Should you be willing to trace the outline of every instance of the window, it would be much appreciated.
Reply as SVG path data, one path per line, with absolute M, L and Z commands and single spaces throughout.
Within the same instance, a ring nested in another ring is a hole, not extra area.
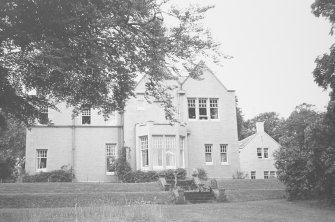
M 146 167 L 149 166 L 148 145 L 148 137 L 146 136 L 142 136 L 141 138 L 140 136 L 140 141 L 141 157 L 141 165 L 142 167 Z
M 166 152 L 166 167 L 175 167 L 176 165 L 176 157 L 175 153 L 176 145 L 175 136 L 165 136 L 166 149 L 165 154 Z
M 196 119 L 196 106 L 195 101 L 197 100 L 193 99 L 188 99 L 188 109 L 189 119 Z
M 180 136 L 179 145 L 179 149 L 180 153 L 179 158 L 179 167 L 185 167 L 184 161 L 184 157 L 185 143 L 185 138 L 184 136 Z
M 115 161 L 117 157 L 117 153 L 116 144 L 107 144 L 105 145 L 106 153 L 106 175 L 113 175 L 115 171 Z
M 226 164 L 228 163 L 227 148 L 228 145 L 226 144 L 220 144 L 220 154 L 221 164 Z
M 48 108 L 47 106 L 43 106 L 42 108 L 41 106 L 41 113 L 40 118 L 39 120 L 40 124 L 48 124 L 49 119 L 48 118 Z
M 37 152 L 37 169 L 40 170 L 46 169 L 47 165 L 47 149 L 38 149 Z
M 251 179 L 256 179 L 256 171 L 251 171 Z
M 210 99 L 210 118 L 213 119 L 218 119 L 218 99 Z
M 276 176 L 276 171 L 270 171 L 270 178 L 275 178 Z
M 144 110 L 144 102 L 145 100 L 144 93 L 138 93 L 136 94 L 137 102 L 137 110 Z
M 207 99 L 203 98 L 199 98 L 198 103 L 199 101 L 199 119 L 202 120 L 206 120 L 208 119 L 207 112 Z
M 264 179 L 269 179 L 269 171 L 264 171 Z
M 206 164 L 211 164 L 213 163 L 212 154 L 212 145 L 210 144 L 206 144 L 205 147 L 205 160 Z
M 82 124 L 89 124 L 87 125 L 91 124 L 91 109 L 88 107 L 84 107 L 82 111 Z
M 268 158 L 268 148 L 265 148 L 263 149 L 264 153 L 264 157 L 265 159 Z
M 257 148 L 257 156 L 258 158 L 262 158 L 262 148 Z
M 153 155 L 153 167 L 163 167 L 163 136 L 154 136 L 152 137 Z

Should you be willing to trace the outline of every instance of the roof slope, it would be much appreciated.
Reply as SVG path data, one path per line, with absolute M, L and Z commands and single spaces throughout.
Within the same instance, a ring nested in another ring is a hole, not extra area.
M 239 141 L 239 149 L 243 149 L 257 134 L 258 133 L 256 133 L 252 135 L 243 139 L 244 140 Z

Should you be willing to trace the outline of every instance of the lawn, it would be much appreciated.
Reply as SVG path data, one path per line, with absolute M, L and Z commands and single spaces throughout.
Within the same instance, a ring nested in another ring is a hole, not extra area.
M 0 209 L 0 221 L 21 221 L 25 222 L 54 221 L 113 221 L 117 222 L 144 221 L 171 222 L 181 221 L 188 222 L 221 221 L 219 222 L 230 221 L 239 222 L 250 221 L 265 222 L 272 221 L 313 222 L 334 221 L 335 217 L 335 209 L 330 207 L 324 208 L 313 202 L 289 202 L 285 200 L 264 200 L 260 201 L 238 202 L 224 203 L 177 205 L 156 205 L 139 203 L 130 205 L 118 206 L 111 205 L 107 206 L 75 207 L 70 208 L 16 209 Z

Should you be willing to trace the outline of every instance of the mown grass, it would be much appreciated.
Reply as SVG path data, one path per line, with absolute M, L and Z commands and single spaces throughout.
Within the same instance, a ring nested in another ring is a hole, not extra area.
M 247 179 L 218 179 L 217 182 L 218 182 L 218 186 L 227 190 L 278 190 L 284 190 L 285 186 L 277 179 L 266 179 L 268 180 L 260 179 L 253 180 Z
M 281 222 L 287 221 L 292 222 L 327 222 L 334 221 L 335 215 L 335 208 L 322 208 L 316 203 L 311 204 L 303 201 L 297 202 L 289 202 L 285 200 L 265 200 L 257 201 L 224 203 L 177 205 L 155 205 L 138 202 L 121 206 L 110 205 L 106 206 L 75 207 L 69 208 L 15 209 L 0 209 L 0 221 L 13 222 L 19 221 L 26 222 L 39 222 L 43 221 L 47 222 L 62 221 L 90 221 L 103 221 L 128 222 L 132 221 L 165 222 L 223 222 L 227 221 L 242 222 L 247 222 L 251 221 L 264 222 L 274 221 Z

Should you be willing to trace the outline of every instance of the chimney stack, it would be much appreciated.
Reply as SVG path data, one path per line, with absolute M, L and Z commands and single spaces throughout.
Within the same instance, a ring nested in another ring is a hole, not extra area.
M 259 133 L 264 132 L 264 122 L 256 122 L 256 132 Z

